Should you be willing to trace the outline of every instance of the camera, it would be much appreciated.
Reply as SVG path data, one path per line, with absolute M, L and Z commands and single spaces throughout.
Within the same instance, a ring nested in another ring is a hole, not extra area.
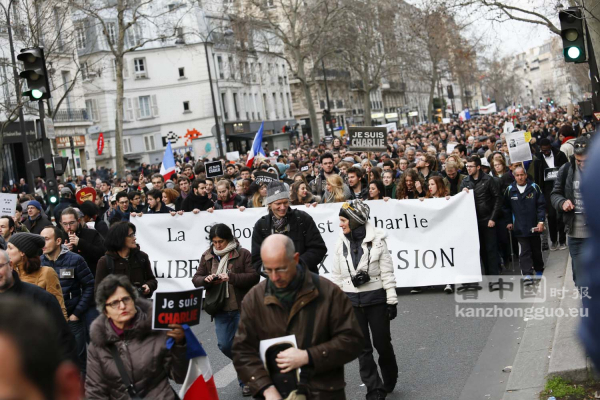
M 359 271 L 361 272 L 357 272 L 353 277 L 351 277 L 352 284 L 353 282 L 354 287 L 358 287 L 370 281 L 370 276 L 368 273 L 364 271 Z
M 213 276 L 213 281 L 217 281 L 222 279 L 218 276 L 220 275 L 215 274 L 211 275 Z
M 139 296 L 143 298 L 146 297 L 145 294 L 145 289 L 141 286 L 135 286 L 135 288 L 137 291 Z

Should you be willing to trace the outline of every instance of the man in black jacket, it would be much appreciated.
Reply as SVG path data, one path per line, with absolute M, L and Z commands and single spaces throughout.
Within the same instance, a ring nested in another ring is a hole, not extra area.
M 172 210 L 167 207 L 162 201 L 162 194 L 161 190 L 155 189 L 149 190 L 146 196 L 148 205 L 147 212 L 149 214 L 166 213 L 170 213 Z
M 75 349 L 75 341 L 65 319 L 61 308 L 56 297 L 38 286 L 21 281 L 17 272 L 12 269 L 8 255 L 3 249 L 0 253 L 0 300 L 6 295 L 27 298 L 34 303 L 43 307 L 47 314 L 55 323 L 59 330 L 56 345 L 62 350 L 61 354 L 63 360 L 72 360 L 76 365 L 78 361 Z
M 481 159 L 476 156 L 472 156 L 467 159 L 466 167 L 469 175 L 461 182 L 461 190 L 468 191 L 473 189 L 478 226 L 480 249 L 480 255 L 486 275 L 499 275 L 499 265 L 496 230 L 496 221 L 500 214 L 502 203 L 502 199 L 499 186 L 490 175 L 485 174 L 481 172 Z
M 55 207 L 53 213 L 56 222 L 60 220 L 61 212 L 65 209 L 69 207 L 77 207 L 77 203 L 74 198 L 74 195 L 69 186 L 64 186 L 60 191 L 60 196 L 61 196 L 59 204 Z
M 311 216 L 305 212 L 289 207 L 289 192 L 283 183 L 278 181 L 274 181 L 268 184 L 265 203 L 270 206 L 269 214 L 260 218 L 254 226 L 252 238 L 252 261 L 256 270 L 260 272 L 262 268 L 260 253 L 261 245 L 265 238 L 272 234 L 284 234 L 293 240 L 296 251 L 300 254 L 300 258 L 311 272 L 319 273 L 319 266 L 327 252 L 327 248 L 317 226 Z
M 542 138 L 539 142 L 540 148 L 540 154 L 538 154 L 534 165 L 535 175 L 535 181 L 542 190 L 545 199 L 546 211 L 548 218 L 548 222 L 549 234 L 551 243 L 550 250 L 554 251 L 560 248 L 562 250 L 566 249 L 566 235 L 565 226 L 562 218 L 558 218 L 558 212 L 553 206 L 551 200 L 551 195 L 560 167 L 568 162 L 567 156 L 560 150 L 552 147 L 550 140 L 546 138 Z
M 185 212 L 192 212 L 196 213 L 200 211 L 205 211 L 214 206 L 213 201 L 208 198 L 207 194 L 206 181 L 202 179 L 195 179 L 191 186 L 191 191 L 182 202 L 181 210 Z

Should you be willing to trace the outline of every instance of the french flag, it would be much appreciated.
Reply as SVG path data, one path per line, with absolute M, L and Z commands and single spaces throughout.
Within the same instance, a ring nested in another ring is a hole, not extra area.
M 255 136 L 252 147 L 249 152 L 247 162 L 247 167 L 252 167 L 254 160 L 255 156 L 262 154 L 264 157 L 265 155 L 264 151 L 262 147 L 262 140 L 263 134 L 264 120 Z
M 169 179 L 176 172 L 175 163 L 172 150 L 170 141 L 169 140 L 163 157 L 160 173 L 164 178 L 165 181 Z
M 180 391 L 179 396 L 182 400 L 195 400 L 199 399 L 206 400 L 219 400 L 211 368 L 208 357 L 204 349 L 188 325 L 183 325 L 186 339 L 186 353 L 189 360 L 189 364 L 186 378 Z

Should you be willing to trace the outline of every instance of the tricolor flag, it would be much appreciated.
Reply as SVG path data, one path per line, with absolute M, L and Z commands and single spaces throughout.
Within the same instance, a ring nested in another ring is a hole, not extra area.
M 169 179 L 176 171 L 174 159 L 170 141 L 169 140 L 163 157 L 161 166 L 160 173 L 164 178 L 165 181 Z
M 248 154 L 247 163 L 247 167 L 252 167 L 255 157 L 260 154 L 265 155 L 264 151 L 262 147 L 262 140 L 263 134 L 264 120 L 255 136 L 252 147 Z
M 468 120 L 471 118 L 470 113 L 468 109 L 464 109 L 466 110 L 461 111 L 459 115 L 459 120 L 462 121 Z
M 183 324 L 186 338 L 186 353 L 189 360 L 189 364 L 186 378 L 179 393 L 179 397 L 183 400 L 201 399 L 204 400 L 218 400 L 218 396 L 213 376 L 208 357 L 201 344 L 193 333 L 189 326 Z

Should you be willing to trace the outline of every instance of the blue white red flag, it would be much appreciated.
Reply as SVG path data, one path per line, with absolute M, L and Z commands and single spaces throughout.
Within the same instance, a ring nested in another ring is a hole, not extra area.
M 186 352 L 189 363 L 187 375 L 178 396 L 183 400 L 195 400 L 199 399 L 206 400 L 219 400 L 214 379 L 208 357 L 201 344 L 193 333 L 189 326 L 183 325 L 186 338 Z
M 252 147 L 248 154 L 247 163 L 247 167 L 252 167 L 255 157 L 260 154 L 265 155 L 264 151 L 262 147 L 262 140 L 263 134 L 264 120 L 255 136 Z
M 169 179 L 176 172 L 175 163 L 172 150 L 170 140 L 168 142 L 163 158 L 161 166 L 160 173 L 164 178 L 165 181 Z

